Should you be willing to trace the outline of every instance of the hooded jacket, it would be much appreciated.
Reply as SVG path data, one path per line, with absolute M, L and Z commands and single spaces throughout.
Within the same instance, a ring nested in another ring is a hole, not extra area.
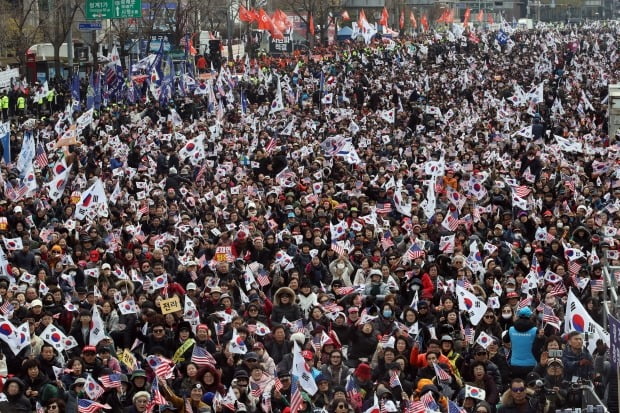
M 281 287 L 276 292 L 274 296 L 274 306 L 271 315 L 271 321 L 275 324 L 281 324 L 283 317 L 285 317 L 289 321 L 294 321 L 301 318 L 301 312 L 298 306 L 294 302 L 296 295 L 292 289 L 288 287 Z M 291 303 L 286 305 L 282 305 L 281 300 L 282 295 L 286 293 L 291 296 Z
M 0 412 L 9 412 L 14 413 L 25 412 L 32 413 L 32 407 L 30 402 L 24 394 L 25 388 L 24 384 L 19 378 L 13 377 L 6 380 L 4 384 L 5 394 L 8 400 L 0 402 Z M 17 395 L 13 395 L 13 396 L 6 394 L 7 389 L 10 383 L 14 383 L 13 382 L 17 383 L 19 387 L 19 391 Z
M 533 395 L 533 391 L 527 388 L 526 403 L 527 405 L 525 409 L 520 409 L 519 406 L 515 405 L 514 400 L 512 396 L 512 392 L 509 388 L 502 396 L 500 402 L 501 403 L 498 409 L 497 408 L 497 413 L 538 413 L 545 410 L 540 408 L 540 400 Z

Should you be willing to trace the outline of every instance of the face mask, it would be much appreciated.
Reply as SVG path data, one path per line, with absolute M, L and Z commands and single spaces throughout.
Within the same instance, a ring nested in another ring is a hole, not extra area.
M 390 318 L 392 315 L 392 311 L 390 310 L 384 310 L 383 313 L 384 318 Z
M 341 270 L 345 268 L 345 264 L 343 263 L 338 263 L 336 267 L 337 267 L 337 269 Z
M 502 313 L 502 318 L 506 320 L 510 319 L 512 316 L 512 314 L 510 313 Z
M 558 222 L 556 225 L 558 229 L 564 228 L 563 227 L 564 224 L 562 222 Z
M 509 292 L 513 292 L 516 290 L 513 288 L 506 288 L 506 291 Z
M 525 247 L 524 250 L 524 252 L 529 254 L 531 251 L 531 247 Z

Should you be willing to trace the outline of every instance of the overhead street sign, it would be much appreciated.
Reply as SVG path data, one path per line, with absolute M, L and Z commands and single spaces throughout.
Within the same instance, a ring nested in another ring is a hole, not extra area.
M 90 20 L 107 19 L 138 18 L 142 16 L 142 7 L 141 0 L 86 0 L 86 19 Z
M 102 22 L 100 21 L 94 21 L 90 22 L 79 22 L 78 25 L 78 30 L 81 31 L 88 31 L 101 30 L 102 28 Z

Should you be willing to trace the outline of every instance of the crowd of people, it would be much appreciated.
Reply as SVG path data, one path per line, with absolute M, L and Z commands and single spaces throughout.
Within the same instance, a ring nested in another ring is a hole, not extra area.
M 583 26 L 541 26 L 534 29 L 446 33 L 433 31 L 393 40 L 375 39 L 370 44 L 347 42 L 313 50 L 310 56 L 286 61 L 264 58 L 224 67 L 208 81 L 197 81 L 192 94 L 174 90 L 175 98 L 163 106 L 151 94 L 136 102 L 121 97 L 93 114 L 57 112 L 39 119 L 29 112 L 10 118 L 10 158 L 1 165 L 4 196 L 0 200 L 0 230 L 4 236 L 0 264 L 1 412 L 230 412 L 292 413 L 316 411 L 343 413 L 440 411 L 445 413 L 548 412 L 582 405 L 582 387 L 589 387 L 614 411 L 618 380 L 611 365 L 604 302 L 617 281 L 602 277 L 607 266 L 620 266 L 620 178 L 618 136 L 608 135 L 607 86 L 619 81 L 618 24 L 596 22 Z

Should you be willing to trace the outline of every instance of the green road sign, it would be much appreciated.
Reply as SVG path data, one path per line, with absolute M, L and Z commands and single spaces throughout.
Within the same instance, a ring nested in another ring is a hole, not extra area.
M 141 0 L 86 0 L 86 19 L 110 19 L 133 18 L 138 18 L 142 16 Z

